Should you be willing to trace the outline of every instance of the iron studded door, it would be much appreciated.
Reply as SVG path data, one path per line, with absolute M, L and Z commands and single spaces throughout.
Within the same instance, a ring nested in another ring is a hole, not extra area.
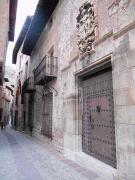
M 34 93 L 30 94 L 29 99 L 29 105 L 28 118 L 28 126 L 30 131 L 32 132 L 33 128 L 34 112 L 34 94 L 32 94 Z
M 84 78 L 83 81 L 82 85 L 83 89 L 83 115 L 82 124 L 83 142 L 82 147 L 83 145 L 83 151 L 90 155 L 91 155 L 104 162 L 114 167 L 116 167 L 116 156 L 115 135 L 115 130 L 113 102 L 113 96 L 112 77 L 112 73 L 110 69 L 105 71 L 105 70 L 94 75 L 90 77 L 88 78 L 90 79 Z

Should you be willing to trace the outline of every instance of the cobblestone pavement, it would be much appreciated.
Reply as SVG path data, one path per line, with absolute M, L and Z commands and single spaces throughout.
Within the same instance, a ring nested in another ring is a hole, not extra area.
M 34 138 L 30 137 L 29 136 L 19 132 L 17 132 L 7 127 L 6 131 L 0 131 L 0 180 L 96 180 L 97 176 L 97 175 L 84 169 L 72 161 L 65 159 L 64 156 L 60 155 L 49 147 L 47 144 L 43 144 Z

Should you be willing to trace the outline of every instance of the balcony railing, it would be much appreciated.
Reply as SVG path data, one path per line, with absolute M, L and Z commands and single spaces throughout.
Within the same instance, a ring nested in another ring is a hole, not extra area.
M 58 58 L 49 56 L 46 55 L 41 62 L 34 71 L 34 81 L 35 85 L 44 85 L 45 83 L 50 81 L 56 78 L 57 77 L 58 65 Z
M 34 78 L 33 77 L 29 77 L 29 78 L 25 80 L 22 88 L 23 93 L 33 93 L 35 90 L 34 82 Z

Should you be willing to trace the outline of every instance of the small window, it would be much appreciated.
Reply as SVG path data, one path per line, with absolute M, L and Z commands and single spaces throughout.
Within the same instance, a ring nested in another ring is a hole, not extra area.
M 25 77 L 27 80 L 28 76 L 28 60 L 25 65 Z
M 48 27 L 51 28 L 53 23 L 53 18 L 51 16 L 48 23 Z
M 0 66 L 0 73 L 2 73 L 2 66 Z
M 0 86 L 4 85 L 3 84 L 3 81 L 1 76 L 0 78 Z

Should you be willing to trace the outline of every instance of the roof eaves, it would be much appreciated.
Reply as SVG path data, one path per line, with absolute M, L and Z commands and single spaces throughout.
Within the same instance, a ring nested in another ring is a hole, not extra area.
M 9 41 L 14 41 L 15 28 L 16 18 L 17 6 L 18 0 L 10 0 L 9 15 Z
M 15 45 L 13 50 L 12 61 L 13 64 L 16 64 L 17 55 L 19 50 L 22 45 L 27 33 L 32 20 L 32 16 L 28 16 L 26 19 L 21 31 Z
M 39 0 L 39 2 L 36 9 L 35 13 L 33 17 L 33 19 L 28 32 L 23 45 L 22 49 L 22 53 L 28 55 L 30 55 L 32 52 L 42 32 L 45 26 L 49 19 L 49 18 L 53 12 L 59 0 Z

